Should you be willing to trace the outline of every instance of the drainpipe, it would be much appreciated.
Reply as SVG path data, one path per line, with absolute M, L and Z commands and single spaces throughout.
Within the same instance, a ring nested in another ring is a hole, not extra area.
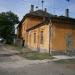
M 50 18 L 49 27 L 49 54 L 51 54 L 51 31 L 52 23 Z

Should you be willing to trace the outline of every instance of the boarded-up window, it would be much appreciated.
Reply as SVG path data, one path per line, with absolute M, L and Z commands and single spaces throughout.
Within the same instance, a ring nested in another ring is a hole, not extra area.
M 40 44 L 43 44 L 43 31 L 41 31 L 40 36 Z
M 34 33 L 34 43 L 36 43 L 36 33 Z

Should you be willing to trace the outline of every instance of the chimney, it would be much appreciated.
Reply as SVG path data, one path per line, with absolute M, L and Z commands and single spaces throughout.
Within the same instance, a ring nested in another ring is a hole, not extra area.
M 47 12 L 47 8 L 46 7 L 44 11 Z
M 33 12 L 34 10 L 34 5 L 31 5 L 31 9 L 30 12 Z
M 65 9 L 65 16 L 68 17 L 69 17 L 69 9 Z

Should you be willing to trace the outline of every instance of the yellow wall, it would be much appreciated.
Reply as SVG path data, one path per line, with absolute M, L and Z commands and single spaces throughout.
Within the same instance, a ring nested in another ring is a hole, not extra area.
M 65 51 L 67 47 L 66 44 L 66 42 L 67 34 L 71 32 L 72 34 L 73 42 L 73 46 L 75 49 L 75 29 L 73 30 L 72 31 L 72 26 L 71 25 L 63 24 L 54 24 L 55 28 L 55 36 L 52 41 L 52 46 L 53 50 Z
M 72 30 L 73 38 L 73 47 L 75 51 L 75 29 Z
M 34 48 L 39 48 L 41 52 L 42 49 L 48 50 L 48 46 L 49 40 L 48 42 L 49 38 L 48 40 L 48 33 L 49 35 L 48 30 L 48 25 L 44 25 L 44 26 L 39 27 L 33 30 L 31 30 L 27 33 L 30 33 L 28 34 L 29 38 L 28 39 L 28 43 L 29 47 Z M 43 40 L 43 44 L 41 46 L 40 41 L 40 34 L 42 30 L 43 32 L 43 38 L 44 36 Z M 34 43 L 34 33 L 36 33 L 36 43 Z
M 27 17 L 29 18 L 26 18 L 24 22 L 23 21 L 21 30 L 23 41 L 24 39 L 26 44 L 28 41 L 28 32 L 26 32 L 26 30 L 34 25 L 38 24 L 42 22 L 42 19 L 35 18 L 31 17 Z
M 31 48 L 35 48 L 33 49 L 38 48 L 39 48 L 41 52 L 43 50 L 44 52 L 43 48 L 44 50 L 45 48 L 45 52 L 48 52 L 49 48 L 49 25 L 46 25 L 46 24 L 42 26 L 38 27 L 35 29 L 31 30 L 27 32 L 26 30 L 29 28 L 42 22 L 42 19 L 29 17 L 30 18 L 26 18 L 24 22 L 23 21 L 21 31 L 23 40 L 25 40 L 25 43 Z M 51 45 L 52 44 L 52 50 L 63 51 L 65 51 L 67 47 L 66 46 L 66 41 L 67 35 L 70 31 L 72 33 L 73 41 L 73 47 L 75 50 L 75 27 L 72 27 L 71 23 L 70 25 L 69 25 L 62 23 L 64 24 L 60 23 L 53 23 L 52 30 L 51 29 L 52 35 L 51 34 L 52 38 L 52 43 L 51 42 L 50 47 Z M 43 39 L 43 43 L 41 46 L 40 41 L 40 33 L 42 30 L 44 34 L 43 37 L 44 37 Z M 36 33 L 36 43 L 34 43 L 34 33 Z

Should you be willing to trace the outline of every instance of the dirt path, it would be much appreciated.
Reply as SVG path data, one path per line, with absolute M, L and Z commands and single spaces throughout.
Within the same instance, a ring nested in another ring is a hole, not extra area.
M 11 67 L 16 68 L 17 68 L 25 66 L 28 66 L 32 64 L 36 64 L 48 62 L 50 60 L 28 60 L 16 54 L 20 53 L 19 52 L 15 50 L 10 50 L 10 48 L 3 45 L 1 45 L 0 48 L 0 67 L 7 68 L 13 68 Z
M 48 60 L 41 60 L 43 61 L 38 60 L 34 61 L 35 60 L 28 60 L 24 58 L 17 55 L 15 54 L 17 53 L 19 53 L 14 50 L 9 50 L 11 49 L 7 48 L 3 45 L 1 45 L 0 48 L 0 75 L 75 75 L 75 67 L 73 67 L 75 64 L 66 64 L 68 65 L 64 64 L 57 64 L 51 61 L 52 62 L 49 61 L 48 63 Z

